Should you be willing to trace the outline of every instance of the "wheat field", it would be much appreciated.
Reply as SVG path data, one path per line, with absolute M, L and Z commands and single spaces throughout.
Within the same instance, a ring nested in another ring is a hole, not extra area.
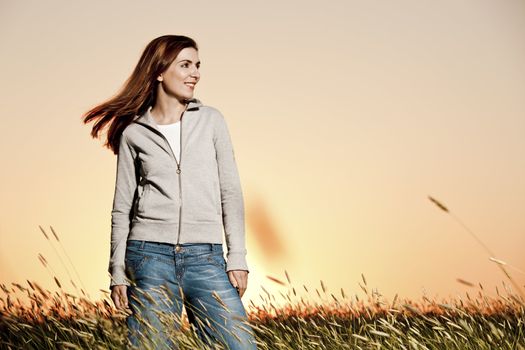
M 271 281 L 287 287 L 287 293 L 280 296 L 286 302 L 280 307 L 276 306 L 276 297 L 265 290 L 260 295 L 262 302 L 259 306 L 252 303 L 247 306 L 250 324 L 254 330 L 259 349 L 521 349 L 525 349 L 525 305 L 523 299 L 504 285 L 505 295 L 496 288 L 497 297 L 488 297 L 483 291 L 482 285 L 475 297 L 465 293 L 465 298 L 439 301 L 425 298 L 418 302 L 396 298 L 388 302 L 376 291 L 369 291 L 365 277 L 360 285 L 366 297 L 348 296 L 342 289 L 335 295 L 327 290 L 322 280 L 320 290 L 315 287 L 315 292 L 322 301 L 312 302 L 313 298 L 300 297 L 285 270 L 287 283 L 277 278 L 268 276 Z M 124 349 L 126 337 L 125 314 L 114 308 L 107 292 L 101 300 L 93 301 L 86 297 L 79 297 L 66 292 L 62 288 L 60 282 L 56 279 L 59 291 L 53 292 L 42 288 L 37 282 L 27 280 L 27 286 L 15 283 L 10 286 L 1 285 L 0 310 L 1 349 Z M 207 349 L 184 317 L 171 319 L 180 322 L 180 330 L 170 334 L 181 349 Z M 301 285 L 307 296 L 314 292 L 306 286 Z M 20 297 L 21 293 L 28 298 L 25 302 Z M 225 349 L 218 344 L 214 349 Z
M 361 287 L 363 295 L 348 296 L 342 288 L 334 296 L 320 279 L 320 288 L 295 287 L 285 269 L 286 282 L 271 275 L 266 278 L 286 289 L 286 293 L 280 292 L 279 300 L 261 285 L 260 304 L 256 305 L 251 301 L 247 306 L 248 321 L 253 329 L 259 349 L 367 349 L 438 350 L 447 349 L 470 350 L 525 350 L 525 294 L 522 287 L 506 269 L 511 268 L 523 274 L 521 270 L 499 259 L 480 238 L 440 201 L 428 195 L 431 202 L 461 225 L 465 230 L 484 250 L 510 283 L 510 287 L 502 280 L 502 291 L 495 287 L 495 296 L 488 295 L 481 284 L 477 286 L 462 279 L 456 281 L 477 290 L 475 294 L 448 300 L 434 300 L 424 297 L 418 301 L 402 299 L 396 295 L 390 302 L 374 289 L 370 290 L 363 274 Z M 0 283 L 0 349 L 126 349 L 126 314 L 114 308 L 108 290 L 101 290 L 105 297 L 94 301 L 85 293 L 82 281 L 55 231 L 51 228 L 52 236 L 40 227 L 42 233 L 59 257 L 67 272 L 71 285 L 76 289 L 76 295 L 66 292 L 47 260 L 39 253 L 38 258 L 58 287 L 54 292 L 42 288 L 37 282 L 26 280 L 27 286 L 12 282 L 10 286 Z M 199 338 L 183 311 L 183 315 L 160 315 L 167 326 L 166 331 L 181 350 L 209 349 Z M 64 262 L 66 257 L 76 275 L 75 279 Z M 213 349 L 225 349 L 220 344 Z M 156 348 L 153 344 L 143 348 Z M 63 260 L 57 246 L 62 250 Z

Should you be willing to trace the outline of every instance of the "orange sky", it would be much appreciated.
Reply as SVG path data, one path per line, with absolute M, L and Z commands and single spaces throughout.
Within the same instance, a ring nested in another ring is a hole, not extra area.
M 525 3 L 519 0 L 500 2 L 478 0 L 427 2 L 405 0 L 383 1 L 282 2 L 272 1 L 249 5 L 245 2 L 191 2 L 178 7 L 174 1 L 160 1 L 154 6 L 126 1 L 92 2 L 81 5 L 65 1 L 2 2 L 0 9 L 1 72 L 2 170 L 0 174 L 0 283 L 36 281 L 51 289 L 55 284 L 36 256 L 42 252 L 58 277 L 67 283 L 67 272 L 37 226 L 54 227 L 92 298 L 108 287 L 107 265 L 109 257 L 110 215 L 117 158 L 89 135 L 90 128 L 79 119 L 86 110 L 114 94 L 131 72 L 148 41 L 167 33 L 190 35 L 200 44 L 201 79 L 194 96 L 225 114 L 232 137 L 246 201 L 249 280 L 244 302 L 260 303 L 261 286 L 277 294 L 284 289 L 264 277 L 268 274 L 284 280 L 287 269 L 294 285 L 320 289 L 320 279 L 337 296 L 341 287 L 350 295 L 363 295 L 358 285 L 363 272 L 369 285 L 391 299 L 396 293 L 408 298 L 457 296 L 471 289 L 456 282 L 456 277 L 481 285 L 492 294 L 504 277 L 473 238 L 458 223 L 428 201 L 428 194 L 442 201 L 502 259 L 513 266 L 508 271 L 524 286 L 525 204 Z

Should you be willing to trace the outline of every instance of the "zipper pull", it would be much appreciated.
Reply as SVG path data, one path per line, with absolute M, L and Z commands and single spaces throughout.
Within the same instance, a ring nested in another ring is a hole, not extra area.
M 180 174 L 181 170 L 180 168 L 180 164 L 177 164 L 177 168 L 176 173 L 179 174 Z

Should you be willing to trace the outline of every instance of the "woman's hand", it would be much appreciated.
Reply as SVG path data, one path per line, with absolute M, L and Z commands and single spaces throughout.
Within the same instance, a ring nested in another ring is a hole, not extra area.
M 248 271 L 244 270 L 231 270 L 229 271 L 228 272 L 228 276 L 230 281 L 235 288 L 237 288 L 239 294 L 241 298 L 247 288 Z
M 117 309 L 124 310 L 122 311 L 129 309 L 127 294 L 127 286 L 125 285 L 116 285 L 111 288 L 112 289 L 111 293 L 111 297 Z

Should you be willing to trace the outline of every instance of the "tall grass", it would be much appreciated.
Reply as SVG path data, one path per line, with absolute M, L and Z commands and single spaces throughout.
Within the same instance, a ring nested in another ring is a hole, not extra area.
M 342 288 L 334 295 L 320 279 L 321 292 L 315 287 L 315 293 L 302 284 L 306 296 L 301 296 L 285 270 L 286 283 L 275 276 L 267 276 L 270 281 L 287 288 L 286 293 L 280 292 L 282 306 L 278 306 L 276 297 L 261 286 L 261 305 L 256 305 L 252 302 L 247 306 L 248 322 L 254 330 L 259 349 L 477 349 L 512 349 L 525 350 L 525 300 L 522 289 L 505 269 L 508 264 L 498 259 L 478 237 L 440 202 L 429 196 L 430 200 L 442 210 L 451 215 L 479 242 L 515 288 L 511 289 L 503 282 L 503 294 L 496 286 L 496 297 L 487 296 L 481 284 L 476 294 L 447 300 L 432 300 L 424 297 L 419 301 L 398 298 L 388 301 L 376 290 L 369 290 L 364 274 L 360 285 L 365 297 L 347 295 Z M 80 293 L 67 267 L 68 276 L 78 295 L 67 293 L 43 254 L 37 256 L 59 288 L 55 293 L 43 288 L 37 282 L 27 280 L 27 286 L 18 283 L 0 284 L 0 349 L 124 349 L 127 331 L 125 321 L 127 314 L 114 308 L 108 291 L 102 290 L 104 297 L 94 302 L 85 292 L 81 281 Z M 183 315 L 164 315 L 162 320 L 180 325 L 170 331 L 170 336 L 180 349 L 207 349 Z M 72 265 L 55 231 L 51 228 L 56 244 L 40 226 L 43 234 L 58 256 L 58 244 Z M 474 284 L 458 278 L 459 283 L 475 288 Z M 20 300 L 20 295 L 26 296 L 27 301 Z M 213 349 L 225 349 L 220 344 Z M 76 268 L 72 267 L 80 282 Z
M 467 294 L 464 299 L 440 300 L 431 300 L 425 297 L 419 302 L 396 298 L 390 302 L 386 300 L 376 291 L 370 292 L 363 275 L 364 298 L 350 297 L 342 290 L 336 295 L 328 291 L 321 279 L 321 291 L 315 290 L 322 300 L 314 303 L 314 295 L 308 297 L 312 291 L 303 285 L 307 297 L 299 296 L 295 286 L 288 280 L 287 284 L 272 276 L 270 280 L 287 286 L 287 293 L 282 295 L 286 302 L 283 307 L 275 306 L 276 296 L 267 292 L 261 296 L 262 305 L 248 304 L 249 322 L 255 333 L 259 349 L 525 349 L 525 304 L 519 295 L 513 294 L 504 284 L 505 296 L 496 287 L 497 297 L 489 297 L 481 290 L 474 296 Z M 27 287 L 14 282 L 10 287 L 1 284 L 0 305 L 1 349 L 124 349 L 126 333 L 125 314 L 115 309 L 107 298 L 94 302 L 84 297 L 76 297 L 61 290 L 54 292 L 43 289 L 37 282 L 27 281 Z M 181 318 L 181 330 L 171 334 L 181 349 L 206 349 L 186 320 Z M 19 292 L 26 293 L 30 303 L 23 303 L 14 295 Z

